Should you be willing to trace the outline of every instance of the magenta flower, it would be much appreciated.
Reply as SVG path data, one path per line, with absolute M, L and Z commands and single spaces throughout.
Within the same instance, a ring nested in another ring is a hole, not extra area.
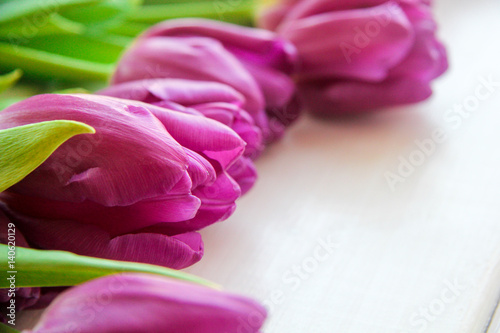
M 430 82 L 446 71 L 448 65 L 444 46 L 435 38 L 436 26 L 430 6 L 430 1 L 421 0 L 369 1 L 294 0 L 284 2 L 265 13 L 261 19 L 261 26 L 276 30 L 279 35 L 291 41 L 297 48 L 302 63 L 298 75 L 300 93 L 309 110 L 319 114 L 349 114 L 386 106 L 422 101 L 431 95 Z
M 265 30 L 248 28 L 221 22 L 199 19 L 181 19 L 167 21 L 154 26 L 137 39 L 135 43 L 122 57 L 112 80 L 114 84 L 148 78 L 177 78 L 195 80 L 220 82 L 231 86 L 243 95 L 245 99 L 243 107 L 253 118 L 262 131 L 266 142 L 272 141 L 283 133 L 284 128 L 296 119 L 300 110 L 294 83 L 290 75 L 294 72 L 296 64 L 296 52 L 293 46 L 273 33 Z
M 153 275 L 128 273 L 99 278 L 72 288 L 63 293 L 45 310 L 36 326 L 31 330 L 23 331 L 24 333 L 67 332 L 93 333 L 98 332 L 118 332 L 122 333 L 151 332 L 200 333 L 258 333 L 266 317 L 266 310 L 253 300 L 213 289 Z
M 239 184 L 244 195 L 255 183 L 257 176 L 256 170 L 251 160 L 257 157 L 263 149 L 261 130 L 254 123 L 252 117 L 245 111 L 241 107 L 244 102 L 243 96 L 231 87 L 220 83 L 177 79 L 143 79 L 145 80 L 132 81 L 114 85 L 98 92 L 98 94 L 141 101 L 185 113 L 204 116 L 216 120 L 233 129 L 246 143 L 244 157 L 241 158 L 227 170 L 229 175 Z
M 241 189 L 226 171 L 239 160 L 245 144 L 237 134 L 226 126 L 205 117 L 190 115 L 144 103 L 104 96 L 86 95 L 38 95 L 9 107 L 0 113 L 0 129 L 43 121 L 61 119 L 80 121 L 94 127 L 97 134 L 76 136 L 65 143 L 44 163 L 24 179 L 0 195 L 8 208 L 7 213 L 32 245 L 40 248 L 66 250 L 80 254 L 114 259 L 144 262 L 178 268 L 189 266 L 201 258 L 203 250 L 200 236 L 194 231 L 226 218 L 232 213 Z

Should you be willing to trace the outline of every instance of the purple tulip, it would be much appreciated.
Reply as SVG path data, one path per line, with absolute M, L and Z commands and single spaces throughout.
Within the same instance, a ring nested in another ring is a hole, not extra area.
M 9 107 L 0 113 L 0 129 L 50 120 L 61 119 L 80 121 L 95 128 L 97 134 L 76 136 L 59 147 L 49 159 L 24 179 L 0 195 L 0 199 L 7 204 L 9 218 L 14 220 L 29 242 L 40 248 L 66 250 L 85 255 L 133 261 L 138 261 L 178 268 L 189 266 L 201 258 L 203 250 L 200 235 L 193 232 L 217 221 L 225 219 L 234 211 L 236 199 L 240 196 L 240 188 L 226 170 L 239 162 L 245 144 L 237 134 L 226 126 L 205 117 L 190 115 L 145 103 L 103 96 L 89 95 L 38 95 Z
M 45 311 L 33 330 L 22 331 L 26 333 L 52 333 L 75 332 L 85 333 L 106 332 L 134 333 L 139 332 L 213 333 L 258 333 L 266 317 L 266 310 L 255 301 L 239 296 L 197 285 L 153 275 L 127 273 L 99 278 L 74 287 L 59 295 Z
M 300 93 L 310 111 L 319 114 L 348 114 L 367 111 L 375 108 L 421 101 L 429 97 L 432 93 L 430 82 L 445 72 L 448 66 L 445 49 L 435 36 L 436 26 L 428 0 L 358 0 L 342 1 L 320 0 L 298 0 L 284 2 L 265 13 L 260 20 L 262 26 L 276 30 L 279 35 L 291 41 L 297 48 L 302 63 L 298 75 Z
M 16 312 L 32 306 L 40 299 L 40 288 L 33 287 L 35 288 L 13 288 L 14 292 L 11 288 L 4 289 L 0 289 L 0 304 L 1 308 L 0 313 L 0 322 L 4 323 L 11 319 L 8 314 L 12 313 L 8 307 L 14 305 L 14 316 Z M 29 247 L 24 237 L 8 217 L 0 210 L 0 243 L 10 245 L 8 246 L 23 247 Z M 12 299 L 15 303 L 10 303 Z
M 148 78 L 176 78 L 224 83 L 234 88 L 244 96 L 245 100 L 243 107 L 253 118 L 262 131 L 266 142 L 270 142 L 282 135 L 284 128 L 297 118 L 300 108 L 291 74 L 295 71 L 297 61 L 295 48 L 289 43 L 266 30 L 248 28 L 221 22 L 199 19 L 179 19 L 168 21 L 155 25 L 138 38 L 135 43 L 122 57 L 112 80 L 114 84 Z
M 132 81 L 114 85 L 98 92 L 98 94 L 146 102 L 181 112 L 196 115 L 202 115 L 218 121 L 232 128 L 246 143 L 244 156 L 228 169 L 228 174 L 240 185 L 243 195 L 253 186 L 257 177 L 257 173 L 251 160 L 257 157 L 263 149 L 261 132 L 247 112 L 240 108 L 245 101 L 242 95 L 232 88 L 221 83 L 176 79 L 143 79 L 145 80 Z

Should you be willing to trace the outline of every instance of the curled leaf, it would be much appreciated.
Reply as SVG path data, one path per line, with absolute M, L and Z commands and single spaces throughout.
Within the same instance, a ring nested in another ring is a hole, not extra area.
M 55 120 L 0 130 L 0 192 L 8 188 L 21 180 L 41 164 L 63 143 L 70 138 L 76 135 L 86 133 L 95 133 L 94 129 L 86 124 L 74 121 L 62 120 Z

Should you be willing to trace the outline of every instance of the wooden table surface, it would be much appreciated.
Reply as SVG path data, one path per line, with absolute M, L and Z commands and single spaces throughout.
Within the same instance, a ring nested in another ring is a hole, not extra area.
M 439 34 L 448 47 L 451 67 L 447 74 L 435 82 L 433 99 L 418 105 L 400 108 L 365 118 L 339 121 L 327 121 L 305 117 L 290 130 L 282 141 L 272 146 L 257 163 L 261 178 L 255 188 L 239 202 L 237 211 L 229 220 L 204 230 L 206 254 L 203 260 L 188 270 L 219 283 L 229 290 L 247 294 L 265 303 L 271 311 L 265 333 L 316 333 L 349 332 L 361 333 L 446 332 L 499 332 L 499 319 L 491 320 L 500 297 L 500 111 L 500 0 L 436 0 L 435 6 L 440 28 Z
M 447 74 L 435 82 L 433 98 L 419 105 L 398 108 L 359 119 L 328 121 L 305 117 L 290 130 L 282 141 L 272 146 L 257 163 L 260 174 L 259 182 L 251 192 L 239 201 L 238 209 L 229 220 L 203 230 L 206 254 L 202 261 L 187 270 L 221 284 L 228 290 L 248 295 L 262 301 L 271 310 L 265 333 L 405 333 L 422 332 L 451 333 L 500 332 L 500 314 L 493 318 L 500 296 L 500 119 L 500 0 L 435 0 L 436 15 L 440 25 L 440 35 L 448 47 L 451 67 Z M 23 314 L 25 325 L 35 320 L 32 312 Z M 242 321 L 242 333 L 247 322 Z

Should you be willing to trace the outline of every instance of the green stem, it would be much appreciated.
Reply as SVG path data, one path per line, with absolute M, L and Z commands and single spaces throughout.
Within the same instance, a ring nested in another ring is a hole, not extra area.
M 50 14 L 64 9 L 77 8 L 77 7 L 100 3 L 105 0 L 56 0 L 41 1 L 25 0 L 18 0 L 10 2 L 4 3 L 0 5 L 0 23 L 10 22 L 24 17 L 28 20 L 33 22 L 34 25 L 38 20 L 43 19 L 43 15 L 50 15 Z
M 110 76 L 114 69 L 114 64 L 104 64 L 70 57 L 16 45 L 0 42 L 0 67 L 8 69 L 22 68 L 25 73 L 40 77 L 51 78 L 55 77 L 77 81 L 86 80 L 93 80 L 106 81 Z
M 217 1 L 196 1 L 142 6 L 127 19 L 130 22 L 153 24 L 164 20 L 177 18 L 192 17 L 206 18 L 236 23 L 245 24 L 252 22 L 254 15 L 255 6 L 253 1 L 249 0 L 239 0 L 229 1 L 219 0 Z
M 20 19 L 13 22 L 9 22 L 5 24 L 0 24 L 0 37 L 6 39 L 21 39 L 28 38 L 27 36 L 35 35 L 37 36 L 55 34 L 81 34 L 85 30 L 85 26 L 67 19 L 56 13 L 52 13 L 47 19 L 43 25 L 35 26 L 25 21 Z

